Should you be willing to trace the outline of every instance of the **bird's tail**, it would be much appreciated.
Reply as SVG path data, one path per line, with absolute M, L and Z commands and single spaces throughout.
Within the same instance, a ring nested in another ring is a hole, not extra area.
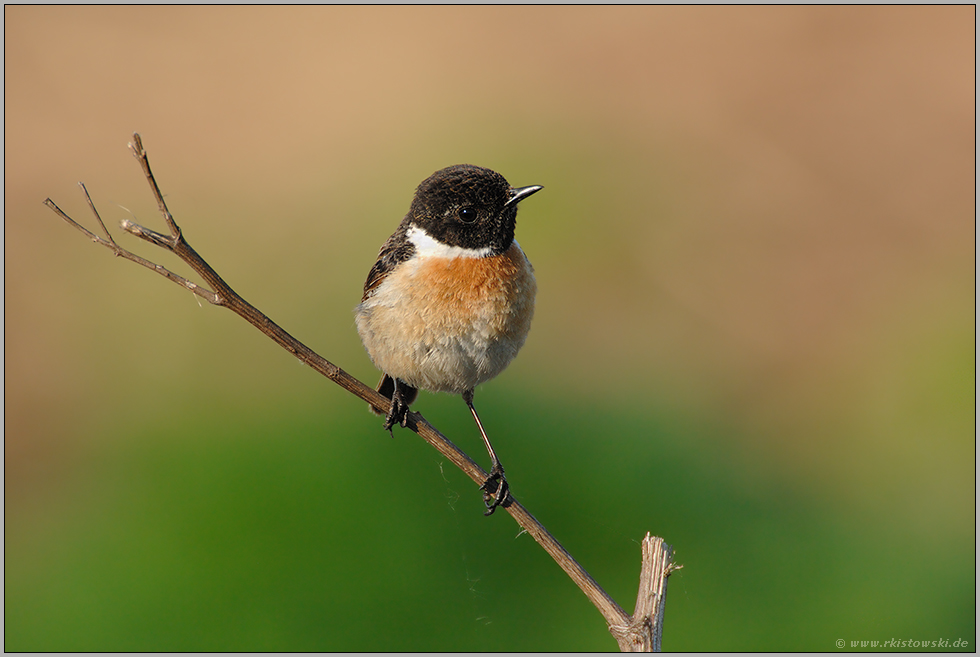
M 395 379 L 384 373 L 376 389 L 382 395 L 388 399 L 393 398 L 395 387 Z M 418 394 L 418 389 L 410 386 L 401 381 L 399 386 L 402 391 L 402 397 L 407 405 L 413 404 Z M 370 404 L 369 408 L 371 412 L 380 416 L 385 416 L 386 412 Z

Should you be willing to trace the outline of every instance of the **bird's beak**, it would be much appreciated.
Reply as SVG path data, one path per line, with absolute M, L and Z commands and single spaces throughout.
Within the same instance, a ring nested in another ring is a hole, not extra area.
M 515 205 L 526 198 L 543 189 L 543 186 L 533 185 L 534 186 L 529 186 L 517 188 L 512 188 L 510 199 L 506 202 L 504 207 Z

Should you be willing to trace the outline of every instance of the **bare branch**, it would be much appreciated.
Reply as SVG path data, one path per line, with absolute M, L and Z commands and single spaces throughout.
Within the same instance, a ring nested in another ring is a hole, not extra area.
M 95 216 L 107 240 L 114 245 L 117 245 L 106 227 L 91 198 L 84 183 L 78 182 L 79 186 L 82 190 L 86 198 L 86 200 L 91 210 Z
M 234 291 L 187 242 L 169 210 L 153 174 L 139 134 L 134 134 L 130 147 L 141 166 L 170 234 L 159 233 L 128 220 L 121 221 L 121 226 L 126 232 L 176 255 L 202 277 L 211 288 L 207 289 L 119 246 L 110 235 L 85 187 L 80 183 L 88 204 L 106 237 L 102 238 L 79 224 L 48 199 L 43 202 L 64 220 L 97 243 L 110 249 L 116 255 L 148 268 L 216 305 L 225 307 L 239 315 L 304 363 L 364 401 L 383 411 L 388 410 L 391 401 L 324 358 L 296 339 Z M 644 541 L 640 594 L 634 616 L 627 614 L 537 520 L 511 495 L 504 507 L 525 531 L 533 537 L 580 588 L 600 612 L 623 650 L 659 650 L 667 574 L 675 567 L 670 563 L 670 548 L 660 539 L 651 539 L 649 533 Z M 489 474 L 415 411 L 407 416 L 407 428 L 415 432 L 459 468 L 479 486 L 486 480 Z
M 640 579 L 636 607 L 628 625 L 624 626 L 611 626 L 610 631 L 616 637 L 622 652 L 660 652 L 665 608 L 667 579 L 670 574 L 683 567 L 674 564 L 672 560 L 672 548 L 664 542 L 662 538 L 652 537 L 648 532 L 642 543 L 642 557 Z
M 167 269 L 118 246 L 106 229 L 85 187 L 80 183 L 89 205 L 106 234 L 107 239 L 102 238 L 83 227 L 65 213 L 49 198 L 43 203 L 68 223 L 89 237 L 92 241 L 107 247 L 116 255 L 141 265 L 157 273 L 213 303 L 217 302 L 214 293 Z M 122 222 L 126 225 L 130 222 Z
M 181 232 L 174 220 L 168 208 L 150 167 L 147 155 L 142 143 L 140 135 L 134 132 L 133 141 L 128 144 L 130 148 L 140 164 L 145 176 L 151 187 L 158 204 L 158 207 L 165 220 L 170 231 L 175 240 L 179 240 Z

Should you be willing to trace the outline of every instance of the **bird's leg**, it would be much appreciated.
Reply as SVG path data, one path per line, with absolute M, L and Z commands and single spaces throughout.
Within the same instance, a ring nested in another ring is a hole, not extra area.
M 405 428 L 410 403 L 415 400 L 417 393 L 417 389 L 404 383 L 401 379 L 394 378 L 394 388 L 391 397 L 391 402 L 390 409 L 385 419 L 384 428 L 390 432 L 392 428 L 396 423 Z
M 507 506 L 506 502 L 509 496 L 509 485 L 504 475 L 504 470 L 487 436 L 473 403 L 474 392 L 471 388 L 463 393 L 463 398 L 472 414 L 484 441 L 492 462 L 489 476 L 480 488 L 484 493 L 484 502 L 487 508 L 485 515 L 492 515 L 498 506 Z

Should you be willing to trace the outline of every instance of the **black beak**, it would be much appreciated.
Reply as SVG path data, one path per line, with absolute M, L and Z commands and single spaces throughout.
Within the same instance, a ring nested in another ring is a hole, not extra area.
M 542 186 L 535 185 L 529 186 L 511 189 L 511 198 L 506 202 L 504 207 L 515 205 L 526 198 L 539 191 L 544 188 Z

